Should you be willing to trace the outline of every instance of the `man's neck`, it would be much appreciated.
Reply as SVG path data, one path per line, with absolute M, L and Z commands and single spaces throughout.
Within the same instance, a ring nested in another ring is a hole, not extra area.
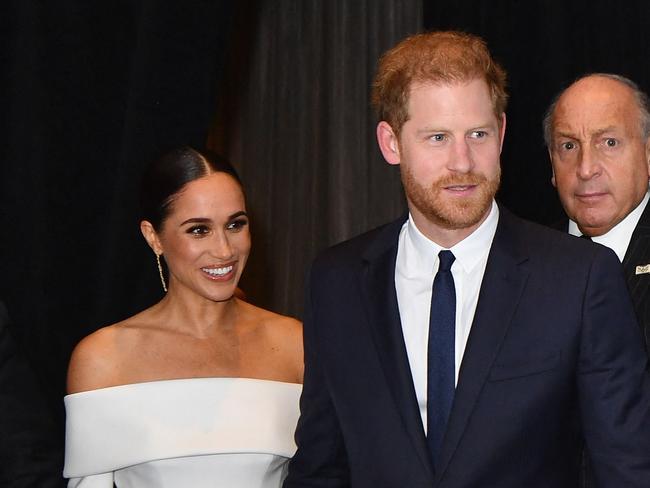
M 434 222 L 429 219 L 420 212 L 413 206 L 409 204 L 409 210 L 414 223 L 420 232 L 429 239 L 445 249 L 449 249 L 466 238 L 478 229 L 488 216 L 492 207 L 492 202 L 490 204 L 478 222 L 470 226 L 456 229 L 450 228 L 439 222 Z

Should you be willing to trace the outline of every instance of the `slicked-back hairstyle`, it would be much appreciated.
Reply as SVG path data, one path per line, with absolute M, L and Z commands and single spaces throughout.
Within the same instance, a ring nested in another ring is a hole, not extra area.
M 483 79 L 488 85 L 495 115 L 501 124 L 501 116 L 506 110 L 508 96 L 506 92 L 506 73 L 492 58 L 484 41 L 475 35 L 453 31 L 440 31 L 414 35 L 405 39 L 388 51 L 380 58 L 376 75 L 373 83 L 371 101 L 379 120 L 386 121 L 398 136 L 408 117 L 408 102 L 411 89 L 414 83 L 451 84 L 468 82 L 475 79 Z
M 171 212 L 173 203 L 176 197 L 188 183 L 210 174 L 220 172 L 225 173 L 233 177 L 241 187 L 241 182 L 234 168 L 224 157 L 206 150 L 198 150 L 188 146 L 183 146 L 167 153 L 149 165 L 145 172 L 142 180 L 140 193 L 141 219 L 149 221 L 156 231 L 160 230 L 165 220 Z
M 600 77 L 616 81 L 628 87 L 632 92 L 639 110 L 639 120 L 641 136 L 644 140 L 650 137 L 650 100 L 647 94 L 633 81 L 628 78 L 621 75 L 609 73 L 592 73 L 581 76 L 575 80 L 554 97 L 545 114 L 543 120 L 543 133 L 546 146 L 550 148 L 552 144 L 553 119 L 558 102 L 562 95 L 570 88 L 578 82 L 589 77 Z

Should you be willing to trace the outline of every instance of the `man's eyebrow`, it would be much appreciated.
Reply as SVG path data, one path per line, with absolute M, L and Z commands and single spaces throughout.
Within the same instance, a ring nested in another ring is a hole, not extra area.
M 452 132 L 448 129 L 438 127 L 430 126 L 428 127 L 424 127 L 417 130 L 416 132 L 419 136 L 421 134 L 434 133 L 445 133 Z M 478 124 L 468 129 L 467 131 L 471 131 L 487 129 L 493 127 L 493 124 L 489 122 L 484 122 L 486 123 Z
M 417 134 L 436 133 L 440 133 L 449 132 L 445 129 L 433 127 L 426 127 L 416 130 Z
M 606 127 L 598 129 L 594 131 L 590 132 L 590 135 L 600 136 L 606 133 L 618 130 L 618 126 L 611 125 Z M 561 129 L 554 131 L 554 137 L 563 137 L 572 138 L 576 139 L 577 137 L 574 132 Z
M 576 137 L 573 132 L 563 131 L 560 130 L 553 133 L 553 138 L 557 138 L 561 137 L 568 138 L 576 138 Z
M 593 133 L 594 135 L 599 136 L 603 135 L 605 133 L 615 131 L 618 129 L 616 126 L 608 126 L 604 128 L 598 130 Z

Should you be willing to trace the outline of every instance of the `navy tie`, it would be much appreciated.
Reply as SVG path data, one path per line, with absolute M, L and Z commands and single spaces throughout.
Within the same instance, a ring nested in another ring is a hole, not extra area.
M 454 283 L 451 268 L 455 258 L 452 252 L 447 250 L 442 250 L 439 254 L 440 265 L 433 282 L 429 327 L 427 386 L 427 441 L 434 466 L 442 442 L 454 397 L 455 385 L 455 321 L 456 299 Z

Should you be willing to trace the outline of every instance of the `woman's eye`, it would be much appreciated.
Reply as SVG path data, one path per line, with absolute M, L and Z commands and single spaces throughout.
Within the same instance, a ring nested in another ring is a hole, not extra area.
M 232 231 L 238 231 L 245 227 L 248 223 L 249 222 L 245 219 L 240 219 L 230 222 L 226 227 L 226 229 Z
M 201 236 L 205 235 L 209 233 L 209 229 L 207 226 L 203 225 L 197 225 L 189 228 L 188 228 L 186 232 L 193 235 L 197 236 Z

